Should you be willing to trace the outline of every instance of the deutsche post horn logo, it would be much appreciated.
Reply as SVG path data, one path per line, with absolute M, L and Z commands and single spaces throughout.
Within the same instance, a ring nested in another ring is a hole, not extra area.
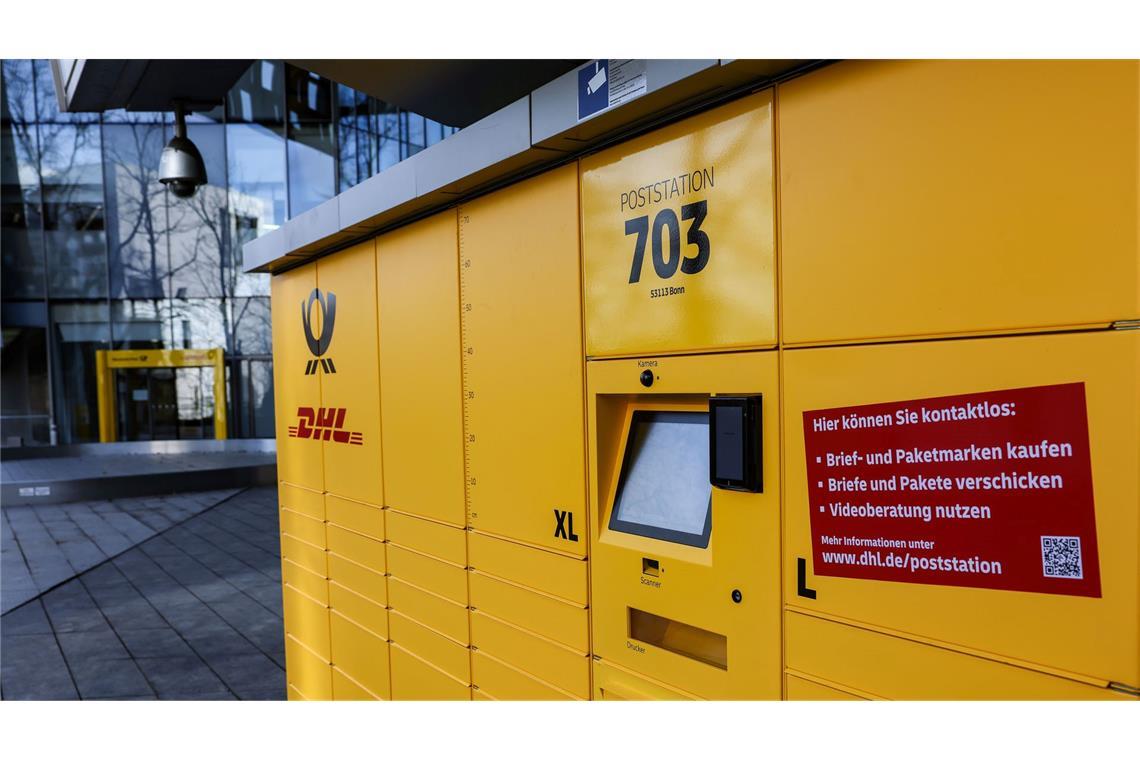
M 336 372 L 335 366 L 331 358 L 322 358 L 329 348 L 332 340 L 336 310 L 336 296 L 331 291 L 323 295 L 320 289 L 314 288 L 306 300 L 301 302 L 301 315 L 305 336 L 309 350 L 317 358 L 307 361 L 305 375 L 315 374 L 319 367 L 328 375 Z M 314 303 L 319 307 L 321 314 L 321 331 L 319 337 L 314 337 L 312 326 L 312 316 Z

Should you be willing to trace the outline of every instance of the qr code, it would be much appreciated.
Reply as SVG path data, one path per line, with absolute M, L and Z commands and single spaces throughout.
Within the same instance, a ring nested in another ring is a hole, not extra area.
M 1042 536 L 1041 541 L 1043 568 L 1044 577 L 1083 579 L 1080 537 Z

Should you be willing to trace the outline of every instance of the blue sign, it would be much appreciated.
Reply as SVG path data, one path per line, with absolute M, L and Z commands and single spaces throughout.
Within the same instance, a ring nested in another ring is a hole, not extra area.
M 608 60 L 596 60 L 578 69 L 578 119 L 581 120 L 606 109 L 609 105 L 609 83 Z

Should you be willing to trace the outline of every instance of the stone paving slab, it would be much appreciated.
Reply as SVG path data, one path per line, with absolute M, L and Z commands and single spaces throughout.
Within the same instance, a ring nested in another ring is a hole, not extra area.
M 267 550 L 263 535 L 275 542 L 278 530 L 275 488 L 265 487 L 244 490 L 105 561 L 0 616 L 0 698 L 16 700 L 123 699 L 280 700 L 286 697 L 279 555 Z M 36 523 L 21 515 L 12 529 L 18 537 L 21 524 L 34 532 Z M 85 506 L 89 513 L 99 514 L 94 505 Z
M 60 584 L 238 493 L 236 488 L 165 496 L 127 498 L 104 501 L 36 505 L 6 505 L 1 509 L 3 528 L 0 541 L 0 615 Z

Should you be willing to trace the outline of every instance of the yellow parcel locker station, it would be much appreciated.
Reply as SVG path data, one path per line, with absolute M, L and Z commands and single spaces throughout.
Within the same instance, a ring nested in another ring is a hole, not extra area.
M 724 352 L 776 343 L 772 91 L 763 91 L 582 160 L 583 253 L 587 326 L 592 592 L 596 695 L 621 699 L 690 695 L 710 699 L 781 697 L 780 606 L 779 376 L 776 351 L 668 356 L 663 353 Z M 645 357 L 602 360 L 608 355 Z
M 1135 699 L 1140 693 L 1140 330 L 1140 63 L 898 61 L 829 63 L 522 180 L 494 190 L 274 275 L 272 297 L 287 669 L 290 699 Z

